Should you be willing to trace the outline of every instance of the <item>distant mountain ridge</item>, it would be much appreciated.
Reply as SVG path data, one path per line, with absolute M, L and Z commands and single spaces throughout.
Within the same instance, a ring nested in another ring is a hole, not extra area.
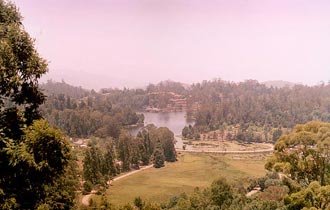
M 65 93 L 65 94 L 75 98 L 80 98 L 85 96 L 89 94 L 91 90 L 88 88 L 74 85 L 63 81 L 59 82 L 51 79 L 46 82 L 40 84 L 40 87 L 48 94 L 56 94 Z M 175 89 L 180 88 L 187 90 L 196 83 L 190 84 L 169 80 L 164 80 L 154 84 L 150 83 L 147 85 L 142 86 L 128 89 L 141 89 L 146 90 L 152 87 L 161 87 L 166 89 L 170 87 Z M 278 88 L 282 88 L 287 87 L 291 88 L 296 85 L 300 85 L 302 83 L 295 83 L 287 81 L 280 80 L 276 80 L 261 82 L 254 80 L 256 82 L 264 85 L 269 88 L 271 87 Z M 108 89 L 117 89 L 121 90 L 126 88 L 119 88 L 121 87 L 114 88 L 102 87 L 100 91 Z
M 40 84 L 40 87 L 45 94 L 48 95 L 56 95 L 63 94 L 70 97 L 75 99 L 79 99 L 85 97 L 89 95 L 91 91 L 83 88 L 81 87 L 74 86 L 65 82 L 62 79 L 62 82 L 58 82 L 51 80 L 49 80 L 45 83 Z
M 296 83 L 280 80 L 272 80 L 274 81 L 269 81 L 261 82 L 261 84 L 263 84 L 267 86 L 267 87 L 271 87 L 280 88 L 287 87 L 291 88 L 296 85 L 298 84 Z

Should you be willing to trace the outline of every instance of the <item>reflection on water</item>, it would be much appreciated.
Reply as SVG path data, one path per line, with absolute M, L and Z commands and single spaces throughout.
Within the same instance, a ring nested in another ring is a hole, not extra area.
M 144 125 L 153 124 L 158 127 L 167 127 L 176 135 L 180 135 L 184 126 L 195 123 L 191 120 L 187 120 L 185 116 L 186 116 L 186 112 L 180 112 L 162 113 L 158 113 L 142 112 L 142 115 L 143 113 L 145 118 L 144 121 Z M 178 148 L 182 148 L 182 142 L 181 138 L 176 137 L 177 142 L 176 147 Z M 135 128 L 130 130 L 130 131 L 132 135 L 136 135 L 140 128 Z
M 145 117 L 144 123 L 145 125 L 149 124 L 153 124 L 157 126 L 158 127 L 168 127 L 175 134 L 181 134 L 182 130 L 186 125 L 193 124 L 193 121 L 188 121 L 185 117 L 186 113 L 184 112 L 161 113 L 151 113 L 145 112 L 147 113 L 143 113 Z

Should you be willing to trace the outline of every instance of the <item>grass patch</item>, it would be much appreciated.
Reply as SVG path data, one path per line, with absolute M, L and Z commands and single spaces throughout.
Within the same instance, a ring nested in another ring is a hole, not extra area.
M 210 154 L 199 154 L 183 153 L 178 156 L 178 161 L 174 163 L 167 163 L 165 167 L 158 169 L 152 168 L 138 173 L 114 182 L 113 184 L 107 192 L 107 196 L 112 204 L 120 204 L 120 205 L 133 202 L 134 198 L 139 196 L 144 200 L 159 202 L 167 202 L 170 198 L 183 192 L 190 193 L 197 187 L 204 188 L 209 186 L 217 177 L 222 176 L 232 183 L 241 183 L 246 184 L 249 179 L 253 177 L 258 177 L 265 174 L 264 166 L 265 160 L 261 155 L 256 156 L 250 155 L 240 155 L 239 159 L 232 155 Z

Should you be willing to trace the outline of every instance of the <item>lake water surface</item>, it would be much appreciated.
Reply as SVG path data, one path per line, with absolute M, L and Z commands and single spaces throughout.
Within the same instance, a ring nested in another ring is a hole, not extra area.
M 181 134 L 182 130 L 186 125 L 192 124 L 195 122 L 194 121 L 186 119 L 186 112 L 178 112 L 162 113 L 158 113 L 142 112 L 142 115 L 143 113 L 145 118 L 144 121 L 144 125 L 153 124 L 158 127 L 167 127 L 175 134 L 177 142 L 175 146 L 178 148 L 182 149 L 183 144 L 181 138 L 176 136 Z M 135 136 L 139 129 L 138 129 L 131 130 L 132 135 L 133 133 Z

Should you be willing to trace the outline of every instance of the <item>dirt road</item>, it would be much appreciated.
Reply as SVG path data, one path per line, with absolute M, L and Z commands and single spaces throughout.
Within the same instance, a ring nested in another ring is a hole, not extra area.
M 127 177 L 131 175 L 142 171 L 153 167 L 153 163 L 152 165 L 144 166 L 137 170 L 132 171 L 117 177 L 113 179 L 110 183 L 111 185 L 111 183 L 119 180 L 123 178 Z

